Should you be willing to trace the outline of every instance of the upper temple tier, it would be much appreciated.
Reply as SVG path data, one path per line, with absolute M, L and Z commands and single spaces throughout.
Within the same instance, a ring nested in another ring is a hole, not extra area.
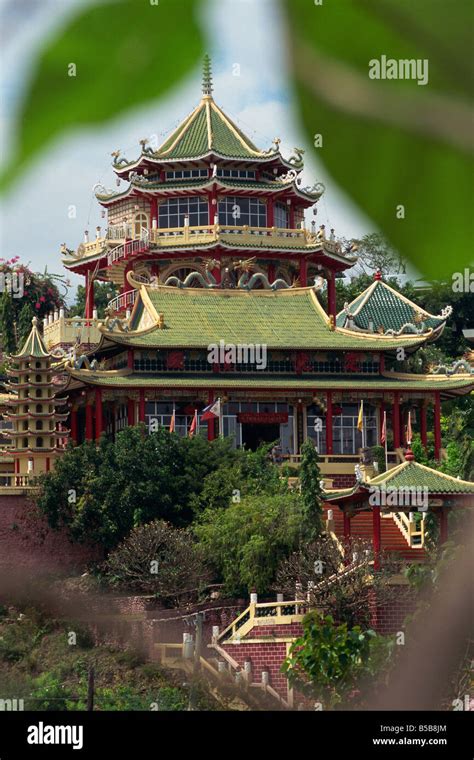
M 320 182 L 310 187 L 302 187 L 303 150 L 296 148 L 287 159 L 280 152 L 280 139 L 276 138 L 268 149 L 260 150 L 222 110 L 213 100 L 209 61 L 205 65 L 201 100 L 197 106 L 159 147 L 141 139 L 139 156 L 130 161 L 117 150 L 112 155 L 117 187 L 113 190 L 97 184 L 95 190 L 106 228 L 97 227 L 93 237 L 86 230 L 83 241 L 74 251 L 62 244 L 63 263 L 67 268 L 86 277 L 87 300 L 86 317 L 92 317 L 92 290 L 94 280 L 111 281 L 121 290 L 112 307 L 122 312 L 134 304 L 127 278 L 129 272 L 165 283 L 173 276 L 183 281 L 196 270 L 205 276 L 206 260 L 214 261 L 213 273 L 219 286 L 221 274 L 237 259 L 252 259 L 253 272 L 263 274 L 270 284 L 280 280 L 289 285 L 296 283 L 304 287 L 313 283 L 316 276 L 324 278 L 328 285 L 328 311 L 335 318 L 335 277 L 357 262 L 349 246 L 336 239 L 334 231 L 305 218 L 305 212 L 316 204 L 325 188 Z

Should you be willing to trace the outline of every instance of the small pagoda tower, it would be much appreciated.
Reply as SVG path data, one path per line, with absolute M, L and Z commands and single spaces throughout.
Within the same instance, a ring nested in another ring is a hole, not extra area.
M 51 364 L 51 357 L 38 330 L 38 321 L 35 316 L 32 321 L 32 329 L 19 354 L 10 356 L 10 367 L 7 372 L 11 380 L 7 386 L 11 394 L 5 417 L 12 421 L 12 430 L 7 432 L 13 444 L 8 453 L 14 457 L 14 481 L 16 485 L 24 485 L 29 478 L 50 470 L 53 461 L 62 451 L 69 433 L 62 424 L 67 418 L 69 414 L 56 412 L 56 408 L 64 406 L 67 399 L 56 399 Z

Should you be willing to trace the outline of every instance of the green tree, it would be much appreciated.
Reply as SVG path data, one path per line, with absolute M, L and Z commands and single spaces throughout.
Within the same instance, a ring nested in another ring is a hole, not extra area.
M 299 542 L 302 513 L 300 496 L 287 490 L 283 493 L 271 494 L 249 495 L 221 510 L 206 510 L 194 528 L 205 558 L 215 571 L 217 580 L 224 583 L 226 592 L 230 595 L 240 595 L 245 594 L 254 587 L 260 593 L 268 593 L 272 587 L 279 562 L 292 551 L 296 549 Z
M 143 427 L 128 427 L 118 434 L 115 443 L 103 436 L 99 444 L 87 443 L 69 449 L 58 461 L 54 470 L 41 476 L 39 480 L 38 506 L 46 516 L 51 527 L 67 526 L 73 540 L 80 542 L 90 541 L 99 543 L 108 550 L 114 547 L 136 526 L 157 519 L 164 519 L 177 526 L 189 525 L 193 515 L 191 505 L 192 497 L 202 489 L 206 474 L 222 465 L 226 466 L 234 454 L 230 443 L 222 439 L 210 442 L 200 436 L 192 439 L 181 437 L 162 428 L 146 436 Z
M 371 273 L 380 270 L 384 275 L 391 274 L 405 274 L 406 268 L 406 264 L 403 258 L 387 240 L 381 233 L 369 233 L 358 240 L 354 241 L 358 246 L 357 251 L 358 261 L 358 265 Z
M 0 330 L 1 334 L 3 351 L 7 354 L 14 354 L 16 347 L 14 316 L 14 312 L 11 295 L 5 290 L 2 295 L 0 301 Z
M 337 626 L 330 615 L 323 617 L 316 610 L 308 614 L 303 621 L 303 634 L 291 644 L 289 655 L 282 668 L 291 685 L 300 691 L 322 702 L 324 709 L 331 709 L 341 702 L 356 685 L 361 676 L 368 672 L 372 641 L 377 637 L 371 629 L 364 631 L 358 626 L 349 629 L 346 623 Z
M 322 511 L 321 502 L 322 492 L 321 483 L 322 477 L 319 465 L 319 458 L 315 447 L 311 439 L 307 439 L 301 447 L 301 461 L 299 473 L 303 514 L 302 525 L 302 536 L 307 541 L 316 539 L 321 532 L 322 526 Z
M 17 348 L 20 349 L 26 340 L 32 328 L 32 320 L 35 315 L 34 309 L 29 301 L 26 301 L 23 305 L 19 314 L 18 325 L 18 344 Z
M 99 318 L 105 317 L 105 310 L 109 301 L 113 299 L 118 293 L 116 286 L 112 283 L 107 282 L 103 283 L 95 281 L 94 284 L 94 304 L 97 309 Z M 79 285 L 77 289 L 75 302 L 69 311 L 70 316 L 78 316 L 83 317 L 85 313 L 86 288 L 82 285 Z

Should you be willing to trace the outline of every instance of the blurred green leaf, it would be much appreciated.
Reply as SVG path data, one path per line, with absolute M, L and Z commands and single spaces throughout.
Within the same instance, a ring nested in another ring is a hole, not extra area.
M 468 99 L 472 86 L 472 4 L 462 0 L 454 6 L 439 0 L 335 0 L 318 5 L 308 0 L 282 0 L 287 16 L 290 59 L 299 109 L 311 146 L 317 133 L 323 136 L 323 145 L 314 151 L 338 183 L 358 205 L 378 225 L 394 246 L 426 276 L 434 278 L 451 277 L 453 272 L 462 270 L 471 261 L 472 221 L 472 183 L 473 111 Z M 410 79 L 369 79 L 369 61 L 383 56 L 396 59 L 428 59 L 430 80 L 423 86 Z M 398 206 L 404 206 L 405 218 L 397 218 Z
M 99 124 L 140 104 L 164 94 L 178 83 L 196 64 L 203 51 L 203 38 L 196 18 L 200 0 L 159 0 L 158 4 L 151 4 L 150 0 L 111 0 L 88 8 L 75 17 L 51 39 L 47 41 L 37 63 L 17 119 L 17 146 L 0 178 L 0 189 L 6 189 L 31 160 L 51 142 L 71 127 Z M 76 66 L 76 76 L 70 76 L 71 64 Z

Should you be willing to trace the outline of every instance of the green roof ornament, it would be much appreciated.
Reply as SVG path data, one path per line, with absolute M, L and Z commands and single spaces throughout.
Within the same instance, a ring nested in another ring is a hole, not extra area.
M 213 88 L 212 77 L 212 71 L 211 60 L 208 54 L 204 55 L 203 68 L 202 91 L 203 97 L 212 97 Z

